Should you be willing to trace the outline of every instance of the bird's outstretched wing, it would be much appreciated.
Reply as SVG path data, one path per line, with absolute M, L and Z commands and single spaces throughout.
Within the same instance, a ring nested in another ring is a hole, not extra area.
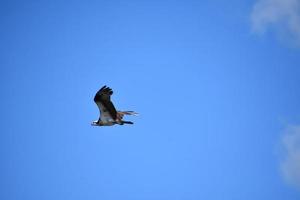
M 114 120 L 118 119 L 117 118 L 117 112 L 111 100 L 110 101 L 110 97 L 113 93 L 112 89 L 106 86 L 103 86 L 96 94 L 94 98 L 94 100 L 98 107 L 100 112 L 100 118 L 103 117 L 109 117 L 106 115 L 108 115 Z

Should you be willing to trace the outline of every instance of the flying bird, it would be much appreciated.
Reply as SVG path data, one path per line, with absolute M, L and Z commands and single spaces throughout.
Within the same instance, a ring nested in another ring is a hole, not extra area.
M 128 124 L 133 124 L 133 122 L 129 121 L 124 121 L 123 119 L 124 115 L 135 115 L 139 114 L 133 111 L 117 111 L 112 102 L 110 98 L 113 93 L 112 89 L 106 86 L 103 86 L 96 94 L 94 98 L 94 100 L 98 107 L 100 112 L 100 116 L 98 120 L 97 121 L 93 121 L 91 125 L 96 126 L 111 126 L 117 124 L 121 125 Z

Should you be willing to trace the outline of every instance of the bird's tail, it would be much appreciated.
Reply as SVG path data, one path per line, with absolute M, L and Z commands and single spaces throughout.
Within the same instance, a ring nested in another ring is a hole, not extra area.
M 133 111 L 118 111 L 117 114 L 119 119 L 122 119 L 124 115 L 133 115 L 137 116 L 139 114 Z
M 138 115 L 138 113 L 133 111 L 117 111 L 120 113 L 124 115 Z

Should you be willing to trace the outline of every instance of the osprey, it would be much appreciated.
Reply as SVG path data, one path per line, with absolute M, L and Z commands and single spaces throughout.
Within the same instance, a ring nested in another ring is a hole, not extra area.
M 93 121 L 91 125 L 96 126 L 111 126 L 117 124 L 121 125 L 126 124 L 133 124 L 133 122 L 129 121 L 124 121 L 123 119 L 124 115 L 135 115 L 139 114 L 133 111 L 117 111 L 114 106 L 111 100 L 110 101 L 110 97 L 113 93 L 112 89 L 106 86 L 103 86 L 96 94 L 94 98 L 94 100 L 98 107 L 100 112 L 100 116 L 98 120 L 97 121 Z

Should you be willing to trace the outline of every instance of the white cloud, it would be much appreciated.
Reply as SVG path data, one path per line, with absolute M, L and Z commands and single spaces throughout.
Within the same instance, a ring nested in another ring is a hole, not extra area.
M 281 163 L 281 168 L 283 176 L 286 181 L 286 182 L 299 188 L 300 190 L 300 126 L 289 126 L 285 131 L 282 139 L 282 143 L 284 150 L 284 155 L 283 159 Z
M 285 36 L 290 41 L 297 45 L 300 45 L 300 0 L 258 0 L 254 6 L 251 16 L 252 26 L 253 31 L 257 33 L 264 33 L 267 29 L 272 28 L 275 30 L 279 31 L 279 33 Z

